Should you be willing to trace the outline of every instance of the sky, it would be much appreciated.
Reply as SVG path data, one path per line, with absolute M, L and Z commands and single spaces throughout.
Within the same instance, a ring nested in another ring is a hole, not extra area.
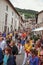
M 10 0 L 14 6 L 15 7 L 17 7 L 23 9 L 27 9 L 39 11 L 43 10 L 43 0 Z

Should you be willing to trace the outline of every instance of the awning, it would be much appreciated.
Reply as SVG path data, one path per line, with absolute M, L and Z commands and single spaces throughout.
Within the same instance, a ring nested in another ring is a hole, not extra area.
M 43 27 L 39 27 L 41 28 L 37 28 L 31 31 L 43 31 Z

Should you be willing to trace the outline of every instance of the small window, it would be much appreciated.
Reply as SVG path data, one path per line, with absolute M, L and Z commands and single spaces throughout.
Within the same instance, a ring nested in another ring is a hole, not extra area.
M 11 31 L 13 31 L 13 26 L 11 24 Z
M 7 30 L 7 26 L 4 26 L 4 32 L 8 31 Z
M 8 28 L 8 34 L 9 32 L 9 26 Z
M 12 19 L 12 26 L 13 24 L 13 17 Z
M 6 6 L 6 11 L 8 11 L 8 6 Z
M 7 22 L 8 14 L 5 14 L 5 25 L 7 25 Z
M 14 13 L 12 11 L 12 17 Z

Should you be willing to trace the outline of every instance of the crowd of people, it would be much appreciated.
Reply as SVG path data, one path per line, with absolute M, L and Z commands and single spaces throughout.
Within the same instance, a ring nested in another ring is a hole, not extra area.
M 18 54 L 21 55 L 23 51 L 24 53 L 24 57 L 22 65 L 25 65 L 27 63 L 29 65 L 43 65 L 43 35 L 40 36 L 38 40 L 35 41 L 33 37 L 33 40 L 30 36 L 30 33 L 27 31 L 23 32 L 25 31 L 16 31 L 14 32 L 15 31 L 11 32 L 6 35 L 5 31 L 4 33 L 1 33 L 0 31 L 0 65 L 17 65 L 16 62 L 16 57 Z

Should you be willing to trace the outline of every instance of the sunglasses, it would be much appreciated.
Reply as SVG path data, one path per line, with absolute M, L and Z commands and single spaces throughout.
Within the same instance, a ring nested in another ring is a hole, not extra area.
M 42 56 L 43 56 L 43 55 L 39 55 Z

